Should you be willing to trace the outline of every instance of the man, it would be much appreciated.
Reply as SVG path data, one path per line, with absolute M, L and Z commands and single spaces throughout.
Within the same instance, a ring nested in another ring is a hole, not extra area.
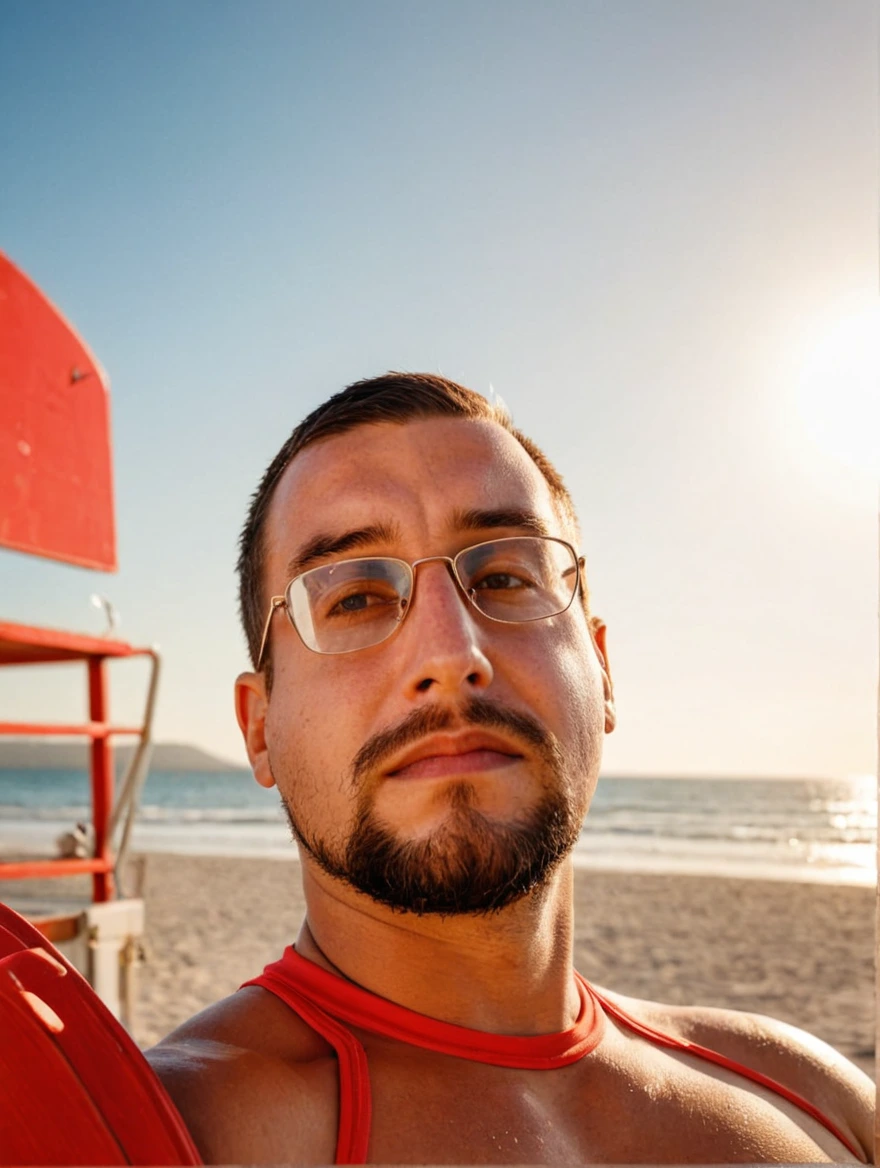
M 392 374 L 348 387 L 306 418 L 275 458 L 254 497 L 240 546 L 241 608 L 254 666 L 235 685 L 238 717 L 257 782 L 280 790 L 301 855 L 307 917 L 291 951 L 261 978 L 189 1021 L 150 1053 L 207 1161 L 227 1163 L 475 1163 L 852 1161 L 870 1159 L 872 1086 L 864 1075 L 824 1044 L 782 1023 L 730 1011 L 674 1008 L 593 991 L 572 970 L 572 850 L 598 778 L 603 740 L 616 720 L 603 623 L 590 610 L 574 510 L 562 480 L 544 455 L 484 398 L 437 376 Z

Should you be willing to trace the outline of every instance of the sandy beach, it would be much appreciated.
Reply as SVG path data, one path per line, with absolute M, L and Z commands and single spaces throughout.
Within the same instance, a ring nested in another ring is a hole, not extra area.
M 676 1003 L 701 1003 L 767 1013 L 804 1028 L 831 1043 L 873 1076 L 874 1054 L 873 920 L 874 890 L 866 888 L 714 877 L 642 874 L 576 870 L 576 965 L 590 980 L 621 992 Z M 297 862 L 150 855 L 146 861 L 145 880 L 149 943 L 137 1029 L 138 1041 L 151 1045 L 186 1017 L 231 991 L 276 957 L 295 936 L 304 911 Z
M 576 870 L 576 966 L 594 983 L 628 994 L 675 1003 L 700 1003 L 766 1013 L 804 1028 L 831 1043 L 870 1074 L 874 1073 L 873 888 L 733 878 Z M 297 861 L 157 855 L 144 857 L 143 884 L 147 916 L 147 948 L 134 1035 L 142 1046 L 152 1045 L 184 1019 L 233 990 L 275 958 L 295 936 L 304 911 Z M 72 896 L 72 882 L 0 883 L 0 901 L 51 893 Z

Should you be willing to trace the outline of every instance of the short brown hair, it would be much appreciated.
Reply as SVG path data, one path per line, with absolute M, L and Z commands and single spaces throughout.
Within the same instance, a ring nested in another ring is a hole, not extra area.
M 515 428 L 505 406 L 489 401 L 479 393 L 435 374 L 391 372 L 384 375 L 356 382 L 337 393 L 315 409 L 294 430 L 271 462 L 252 498 L 240 539 L 238 561 L 240 614 L 252 662 L 256 666 L 265 613 L 262 591 L 265 554 L 263 534 L 267 512 L 279 479 L 293 458 L 308 445 L 366 424 L 403 423 L 416 419 L 445 416 L 496 422 L 518 440 L 546 479 L 552 496 L 564 516 L 578 530 L 572 500 L 560 474 L 536 444 Z M 264 660 L 268 663 L 271 657 L 267 648 Z

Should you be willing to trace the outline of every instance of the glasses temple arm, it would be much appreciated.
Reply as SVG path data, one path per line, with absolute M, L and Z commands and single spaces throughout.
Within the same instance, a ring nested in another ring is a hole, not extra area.
M 286 600 L 284 596 L 275 596 L 271 598 L 269 610 L 264 624 L 260 646 L 255 667 L 255 671 L 259 673 L 262 662 L 267 641 L 272 618 L 276 610 L 280 607 L 286 607 Z

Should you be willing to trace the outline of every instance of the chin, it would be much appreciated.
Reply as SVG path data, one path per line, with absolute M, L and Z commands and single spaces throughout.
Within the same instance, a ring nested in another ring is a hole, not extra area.
M 582 818 L 559 794 L 545 795 L 532 809 L 512 821 L 500 821 L 482 811 L 470 784 L 455 784 L 452 807 L 440 825 L 419 838 L 404 838 L 382 822 L 371 807 L 362 812 L 346 845 L 338 854 L 297 827 L 291 816 L 295 836 L 323 871 L 378 903 L 401 912 L 443 916 L 496 913 L 543 887 L 562 860 L 570 853 L 579 835 Z

